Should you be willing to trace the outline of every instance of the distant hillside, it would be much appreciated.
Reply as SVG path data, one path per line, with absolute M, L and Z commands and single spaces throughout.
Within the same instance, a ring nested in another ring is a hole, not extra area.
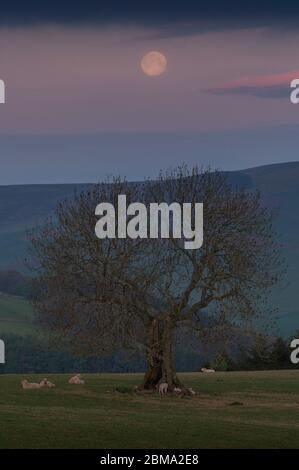
M 0 297 L 0 336 L 9 333 L 13 333 L 22 335 L 31 334 L 35 334 L 35 329 L 33 323 L 33 313 L 31 305 L 27 301 L 22 299 L 15 296 L 3 295 L 3 293 Z
M 299 191 L 299 162 L 290 162 L 286 163 L 267 165 L 243 170 L 242 173 L 250 177 L 254 186 L 258 187 L 262 191 L 272 192 L 295 190 Z
M 281 332 L 290 333 L 299 327 L 299 306 L 297 293 L 299 277 L 299 162 L 294 162 L 258 167 L 236 172 L 228 173 L 231 183 L 248 188 L 256 188 L 261 190 L 265 204 L 280 210 L 276 224 L 277 229 L 281 234 L 284 254 L 289 265 L 285 288 L 277 288 L 273 295 L 273 304 L 279 307 L 279 317 L 278 322 Z M 15 269 L 21 270 L 24 266 L 24 260 L 26 256 L 26 230 L 50 215 L 57 203 L 78 191 L 86 189 L 90 185 L 84 184 L 62 184 L 58 185 L 32 185 L 0 186 L 0 270 Z M 1 311 L 1 298 L 0 300 L 0 313 Z
M 263 166 L 246 170 L 242 172 L 251 178 L 252 186 L 260 190 L 266 205 L 273 208 L 277 208 L 278 212 L 278 216 L 276 222 L 276 228 L 280 235 L 280 238 L 283 245 L 283 251 L 287 264 L 287 275 L 284 281 L 285 286 L 280 288 L 276 288 L 273 294 L 273 304 L 279 308 L 279 314 L 278 325 L 283 333 L 290 333 L 299 328 L 299 300 L 298 296 L 299 280 L 299 168 L 299 162 L 291 162 L 279 164 Z
M 80 191 L 86 189 L 88 185 L 64 184 L 66 185 L 28 185 L 0 186 L 0 269 L 13 268 L 22 268 L 26 252 L 26 230 L 38 223 L 51 214 L 58 202 L 74 194 L 74 191 Z

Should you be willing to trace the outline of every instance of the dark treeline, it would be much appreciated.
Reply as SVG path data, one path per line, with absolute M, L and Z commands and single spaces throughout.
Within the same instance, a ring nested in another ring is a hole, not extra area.
M 299 332 L 296 332 L 295 335 L 288 339 L 279 336 L 275 337 L 271 337 L 258 333 L 249 346 L 242 348 L 242 346 L 236 354 L 230 354 L 229 352 L 225 351 L 218 353 L 214 359 L 206 363 L 205 365 L 216 370 L 229 371 L 252 370 L 271 370 L 292 369 L 299 368 L 299 364 L 293 364 L 290 359 L 291 353 L 293 350 L 290 346 L 292 339 L 299 338 Z
M 94 357 L 82 358 L 75 357 L 67 352 L 50 347 L 45 339 L 40 338 L 36 336 L 23 336 L 12 334 L 2 334 L 1 337 L 5 342 L 6 356 L 6 363 L 0 366 L 0 373 L 6 374 L 11 373 L 62 373 L 83 372 L 87 373 L 104 372 L 138 372 L 144 370 L 145 364 L 138 355 L 130 356 L 124 352 L 101 358 Z
M 21 336 L 13 334 L 4 334 L 0 337 L 5 341 L 6 349 L 6 364 L 0 366 L 0 373 L 65 373 L 80 372 L 85 373 L 108 372 L 122 373 L 133 372 L 142 372 L 146 369 L 142 355 L 137 353 L 128 354 L 124 351 L 103 357 L 76 357 L 67 352 L 50 347 L 45 339 L 37 336 Z M 181 371 L 196 371 L 203 367 L 208 367 L 220 371 L 255 370 L 292 369 L 299 368 L 299 365 L 291 364 L 290 357 L 292 350 L 290 346 L 291 339 L 299 337 L 299 332 L 290 339 L 285 339 L 281 337 L 269 337 L 262 335 L 257 335 L 249 347 L 235 351 L 225 351 L 209 352 L 208 357 L 199 349 L 182 350 L 177 347 L 177 368 Z

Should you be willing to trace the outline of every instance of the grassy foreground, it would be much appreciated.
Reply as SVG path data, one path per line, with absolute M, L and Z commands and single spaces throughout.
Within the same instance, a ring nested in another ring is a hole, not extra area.
M 131 392 L 132 387 L 142 379 L 138 374 L 111 374 L 85 375 L 86 386 L 72 386 L 67 383 L 69 375 L 49 375 L 48 378 L 56 383 L 56 389 L 22 391 L 20 384 L 21 376 L 14 375 L 8 376 L 0 375 L 0 448 L 174 448 L 299 448 L 299 371 L 291 371 L 218 373 L 209 375 L 199 374 L 180 374 L 183 381 L 199 393 L 193 398 L 138 396 Z M 26 377 L 33 381 L 41 380 L 41 376 Z

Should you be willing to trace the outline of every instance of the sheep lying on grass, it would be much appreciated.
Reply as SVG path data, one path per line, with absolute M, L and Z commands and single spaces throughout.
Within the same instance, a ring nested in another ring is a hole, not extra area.
M 28 380 L 22 380 L 21 384 L 23 389 L 37 389 L 41 388 L 41 385 L 38 383 L 29 383 Z
M 55 384 L 47 380 L 49 379 L 45 378 L 40 382 L 40 388 L 51 388 L 55 387 Z
M 182 397 L 183 396 L 193 396 L 196 394 L 194 390 L 192 388 L 178 387 L 174 387 L 172 391 L 173 391 L 173 393 Z M 160 383 L 158 387 L 159 394 L 163 396 L 163 395 L 167 395 L 168 391 L 168 384 L 166 383 Z
M 84 385 L 85 381 L 81 379 L 81 374 L 76 374 L 76 375 L 70 378 L 69 380 L 69 384 L 82 385 Z
M 188 388 L 182 387 L 183 388 L 175 387 L 173 390 L 173 392 L 177 395 L 181 397 L 188 396 L 192 396 L 196 395 L 196 393 L 192 388 Z
M 215 370 L 214 369 L 202 368 L 201 367 L 201 372 L 206 373 L 215 373 Z
M 33 389 L 50 388 L 54 388 L 55 384 L 51 382 L 46 378 L 45 378 L 39 383 L 31 383 L 26 379 L 22 380 L 21 383 L 23 389 Z M 81 374 L 76 374 L 76 375 L 70 378 L 68 384 L 84 385 L 85 381 L 81 379 Z

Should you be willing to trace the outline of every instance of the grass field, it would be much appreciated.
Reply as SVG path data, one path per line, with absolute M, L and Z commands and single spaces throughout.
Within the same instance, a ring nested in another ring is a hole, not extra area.
M 141 376 L 133 374 L 124 375 L 116 374 L 86 375 L 86 386 L 70 386 L 66 375 L 47 376 L 56 383 L 56 389 L 23 391 L 20 386 L 21 375 L 0 376 L 0 448 L 171 448 L 299 448 L 299 371 L 272 371 L 268 372 L 242 372 L 205 374 L 180 374 L 185 383 L 197 391 L 198 395 L 192 398 L 148 396 L 139 396 L 132 393 L 132 387 L 141 380 Z M 40 380 L 41 376 L 34 375 L 27 378 L 33 381 Z

